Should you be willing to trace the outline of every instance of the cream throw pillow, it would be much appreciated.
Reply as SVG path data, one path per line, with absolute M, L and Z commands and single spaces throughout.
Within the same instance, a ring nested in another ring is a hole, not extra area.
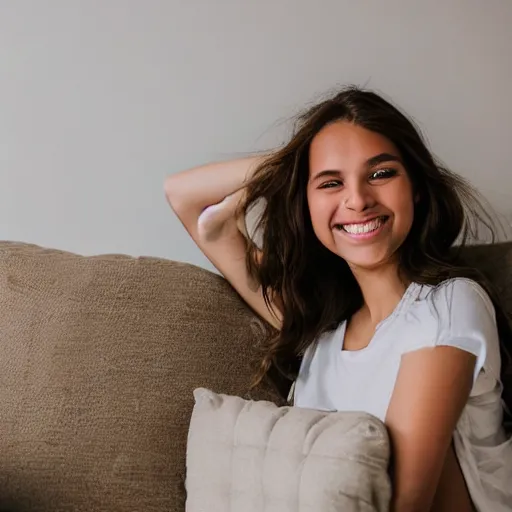
M 294 407 L 278 407 L 269 401 L 248 401 L 238 397 L 217 394 L 207 389 L 199 388 L 194 391 L 195 402 L 188 435 L 186 488 L 187 492 L 186 512 L 325 512 L 388 511 L 391 494 L 391 486 L 387 471 L 390 451 L 386 428 L 377 418 L 365 413 L 339 412 L 325 412 Z

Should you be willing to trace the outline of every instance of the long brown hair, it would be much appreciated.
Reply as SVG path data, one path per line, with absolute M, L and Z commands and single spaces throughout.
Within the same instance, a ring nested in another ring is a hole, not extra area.
M 261 236 L 261 248 L 249 240 L 247 252 L 247 265 L 251 274 L 262 286 L 263 293 L 268 306 L 275 301 L 281 305 L 283 318 L 280 332 L 273 331 L 264 345 L 261 364 L 253 385 L 257 385 L 273 366 L 290 379 L 296 378 L 301 355 L 309 345 L 323 333 L 336 327 L 364 305 L 361 291 L 346 262 L 323 246 L 313 231 L 306 198 L 306 188 L 309 175 L 308 153 L 312 139 L 326 124 L 343 120 L 380 134 L 392 141 L 400 152 L 415 191 L 420 193 L 415 207 L 413 225 L 399 252 L 400 270 L 406 280 L 435 286 L 450 278 L 467 277 L 476 280 L 488 292 L 496 308 L 499 332 L 502 343 L 503 377 L 511 363 L 505 340 L 510 340 L 510 327 L 503 309 L 491 286 L 480 272 L 464 264 L 460 252 L 469 240 L 479 240 L 482 228 L 494 242 L 495 223 L 476 192 L 465 180 L 442 166 L 429 151 L 419 131 L 403 113 L 376 93 L 350 86 L 312 107 L 298 116 L 292 137 L 287 144 L 272 153 L 256 170 L 246 189 L 246 199 L 241 209 L 245 214 L 256 201 L 263 199 L 266 205 L 256 227 Z M 506 401 L 510 409 L 512 405 L 509 397 Z

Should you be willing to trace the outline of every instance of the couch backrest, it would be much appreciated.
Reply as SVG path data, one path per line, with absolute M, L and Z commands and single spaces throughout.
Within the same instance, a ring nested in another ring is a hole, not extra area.
M 158 259 L 121 256 L 84 257 L 30 245 L 2 242 L 0 246 L 0 510 L 26 511 L 184 511 L 184 486 L 186 441 L 195 387 L 206 387 L 222 393 L 283 402 L 267 383 L 249 394 L 248 388 L 263 327 L 222 277 L 191 265 Z
M 469 247 L 465 250 L 464 255 L 465 259 L 469 265 L 477 268 L 483 272 L 495 289 L 508 316 L 512 319 L 512 241 L 504 243 Z
M 183 512 L 186 441 L 195 387 L 207 387 L 217 392 L 282 403 L 282 399 L 267 382 L 249 395 L 249 380 L 258 358 L 257 347 L 263 336 L 264 326 L 221 277 L 191 265 L 153 258 L 135 258 L 119 255 L 86 257 L 19 243 L 0 242 L 0 510 L 21 511 L 160 511 Z M 500 293 L 508 313 L 512 315 L 512 243 L 467 249 L 467 260 L 485 272 Z

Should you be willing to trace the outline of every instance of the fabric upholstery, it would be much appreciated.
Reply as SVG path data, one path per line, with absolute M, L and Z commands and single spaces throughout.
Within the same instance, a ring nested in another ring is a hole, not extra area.
M 464 251 L 464 259 L 469 266 L 477 268 L 483 272 L 495 290 L 509 318 L 512 318 L 512 241 L 509 242 L 491 245 L 484 245 L 469 247 Z
M 185 505 L 185 450 L 190 417 L 194 404 L 193 389 L 204 386 L 220 393 L 284 404 L 269 383 L 248 394 L 249 378 L 258 357 L 256 352 L 265 328 L 223 278 L 195 266 L 154 258 L 134 258 L 122 255 L 82 256 L 21 243 L 0 242 L 0 511 L 17 512 L 103 511 L 108 512 L 152 511 L 183 512 Z M 487 273 L 499 291 L 508 312 L 512 314 L 512 243 L 468 249 L 468 259 Z
M 257 344 L 263 327 L 220 276 L 190 265 L 151 258 L 134 258 L 118 255 L 87 257 L 27 245 L 0 242 L 0 510 L 12 512 L 39 511 L 183 512 L 186 440 L 193 403 L 193 389 L 204 385 L 226 393 L 281 402 L 279 397 L 268 384 L 248 395 Z

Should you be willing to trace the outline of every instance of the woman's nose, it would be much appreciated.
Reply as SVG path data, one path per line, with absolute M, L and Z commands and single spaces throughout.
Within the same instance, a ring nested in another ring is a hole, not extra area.
M 366 187 L 362 186 L 355 186 L 351 188 L 346 190 L 345 202 L 344 206 L 348 209 L 357 212 L 361 212 L 367 209 L 372 207 L 375 203 L 374 199 Z

